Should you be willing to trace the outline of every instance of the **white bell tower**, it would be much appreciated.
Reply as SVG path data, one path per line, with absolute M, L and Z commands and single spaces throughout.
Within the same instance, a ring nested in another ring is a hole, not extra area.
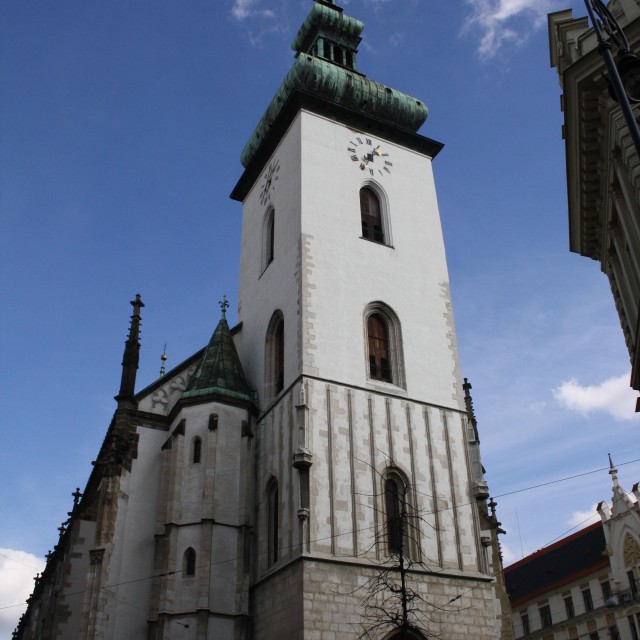
M 331 2 L 316 0 L 292 45 L 298 56 L 242 153 L 245 170 L 231 196 L 243 204 L 243 220 L 237 346 L 248 381 L 258 392 L 260 409 L 255 430 L 254 527 L 252 610 L 254 635 L 258 638 L 352 638 L 360 628 L 363 584 L 401 554 L 411 566 L 414 585 L 425 597 L 424 612 L 411 621 L 417 638 L 438 634 L 451 640 L 467 638 L 472 623 L 474 639 L 498 638 L 498 610 L 477 503 L 488 496 L 463 394 L 443 239 L 431 163 L 443 145 L 416 133 L 428 115 L 426 106 L 419 100 L 372 81 L 356 70 L 356 52 L 364 25 Z M 408 526 L 398 530 L 399 514 L 404 506 L 409 514 Z

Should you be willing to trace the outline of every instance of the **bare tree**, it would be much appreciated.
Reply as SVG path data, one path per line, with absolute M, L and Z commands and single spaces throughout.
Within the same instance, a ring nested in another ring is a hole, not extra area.
M 388 559 L 380 564 L 375 574 L 361 587 L 366 592 L 361 601 L 361 629 L 357 636 L 358 640 L 377 640 L 392 633 L 394 639 L 403 640 L 437 639 L 438 635 L 429 630 L 434 624 L 431 614 L 434 610 L 442 608 L 428 601 L 413 587 L 414 579 L 418 572 L 429 569 L 425 563 L 414 560 L 419 544 L 417 523 L 422 520 L 409 501 L 410 488 L 403 480 L 401 484 L 394 479 L 382 478 L 384 490 L 384 524 L 376 534 L 374 543 L 387 549 Z M 391 460 L 387 468 L 397 468 Z

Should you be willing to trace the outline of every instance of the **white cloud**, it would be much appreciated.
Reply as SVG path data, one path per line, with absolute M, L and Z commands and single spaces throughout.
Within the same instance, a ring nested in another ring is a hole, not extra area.
M 522 558 L 522 554 L 513 551 L 508 544 L 501 540 L 501 548 L 503 560 L 503 565 L 508 566 L 516 562 Z
M 573 527 L 577 529 L 581 529 L 596 522 L 600 521 L 600 517 L 596 511 L 595 504 L 594 507 L 585 511 L 573 511 L 567 522 L 569 526 Z
M 553 10 L 553 0 L 464 0 L 471 9 L 471 13 L 465 21 L 462 32 L 466 34 L 478 30 L 480 41 L 478 47 L 478 51 L 483 58 L 492 58 L 504 44 L 508 43 L 517 44 L 525 41 L 532 29 L 541 28 L 546 22 L 547 13 Z
M 271 18 L 275 17 L 275 13 L 272 10 L 263 8 L 259 9 L 254 8 L 258 1 L 259 0 L 234 0 L 231 10 L 231 15 L 236 19 L 240 21 L 244 20 L 250 17 L 258 16 Z
M 45 564 L 44 560 L 24 551 L 0 548 L 0 638 L 9 638 L 16 626 L 21 615 L 26 609 L 26 600 L 31 593 L 34 585 L 33 579 L 36 574 L 43 571 Z M 25 602 L 23 606 L 12 607 Z M 3 609 L 1 607 L 11 607 Z
M 553 391 L 555 397 L 558 402 L 570 410 L 578 412 L 584 415 L 588 415 L 593 412 L 602 412 L 610 414 L 617 421 L 633 420 L 635 416 L 635 408 L 636 394 L 629 386 L 629 374 L 624 374 L 617 377 L 610 378 L 599 384 L 584 386 L 574 379 L 565 382 Z

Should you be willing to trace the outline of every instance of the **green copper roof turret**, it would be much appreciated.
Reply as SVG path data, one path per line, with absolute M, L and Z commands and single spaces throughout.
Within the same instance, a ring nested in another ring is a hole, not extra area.
M 223 309 L 223 315 L 210 340 L 182 397 L 191 398 L 207 395 L 217 395 L 228 399 L 246 401 L 256 405 L 257 401 L 255 392 L 251 389 L 246 381 L 243 371 Z
M 415 133 L 426 120 L 428 113 L 426 105 L 417 99 L 373 81 L 356 71 L 356 53 L 364 23 L 343 14 L 341 9 L 328 0 L 316 0 L 292 44 L 292 48 L 298 52 L 296 60 L 241 153 L 241 163 L 246 168 L 254 157 L 291 96 L 298 91 L 401 129 Z
M 364 28 L 364 23 L 352 17 L 343 14 L 341 9 L 335 6 L 329 6 L 315 2 L 310 12 L 298 32 L 291 46 L 295 52 L 309 52 L 314 39 L 319 34 L 338 39 L 355 47 L 360 43 L 360 35 Z

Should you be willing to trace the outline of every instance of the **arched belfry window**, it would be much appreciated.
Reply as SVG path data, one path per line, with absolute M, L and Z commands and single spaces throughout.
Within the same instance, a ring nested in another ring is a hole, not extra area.
M 380 198 L 371 187 L 366 186 L 360 189 L 360 205 L 362 232 L 362 237 L 369 240 L 380 243 L 385 243 L 385 239 L 383 213 Z
M 184 552 L 183 565 L 183 571 L 184 575 L 189 576 L 195 576 L 196 566 L 196 554 L 195 550 L 191 546 Z
M 270 205 L 265 215 L 263 226 L 262 270 L 263 271 L 273 262 L 275 254 L 275 209 Z
M 271 399 L 278 395 L 284 388 L 284 358 L 285 352 L 284 317 L 280 311 L 276 311 L 273 315 L 268 328 L 266 340 L 265 369 L 265 393 L 267 398 Z
M 278 485 L 276 479 L 272 478 L 267 487 L 266 498 L 266 514 L 267 536 L 267 564 L 270 566 L 277 562 L 279 554 L 278 542 L 279 534 L 279 502 Z
M 192 442 L 192 463 L 196 464 L 201 462 L 202 442 L 201 437 L 195 437 Z
M 403 354 L 400 324 L 395 313 L 386 305 L 379 302 L 369 305 L 365 311 L 366 350 L 367 358 L 367 374 L 369 379 L 390 383 L 403 387 L 405 386 L 404 375 Z

